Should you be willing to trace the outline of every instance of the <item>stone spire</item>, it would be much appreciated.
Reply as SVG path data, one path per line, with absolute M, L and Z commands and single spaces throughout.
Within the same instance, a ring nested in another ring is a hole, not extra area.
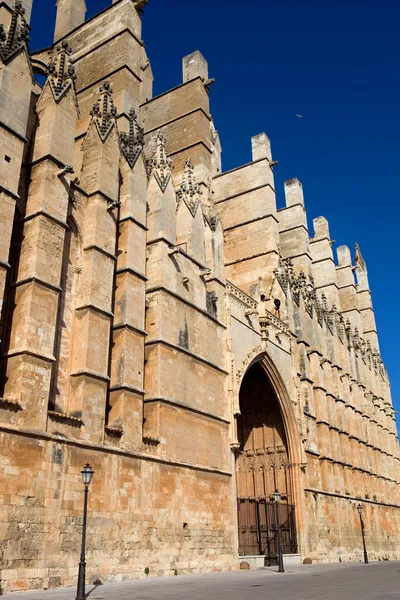
M 193 172 L 193 168 L 190 160 L 188 159 L 185 163 L 185 168 L 180 185 L 176 192 L 177 200 L 177 212 L 183 200 L 185 202 L 193 217 L 196 213 L 199 202 L 202 195 L 202 191 L 199 184 L 197 183 Z
M 91 113 L 92 119 L 96 126 L 99 135 L 103 143 L 104 143 L 116 123 L 117 110 L 113 103 L 111 86 L 109 82 L 105 82 L 100 88 L 100 97 L 98 102 L 93 107 Z
M 148 166 L 149 174 L 154 174 L 156 180 L 160 187 L 162 192 L 164 193 L 170 180 L 172 171 L 172 160 L 167 155 L 165 147 L 165 138 L 162 132 L 160 130 L 155 137 L 156 143 L 156 148 L 151 158 L 148 162 Z
M 7 34 L 5 31 L 4 26 L 0 24 L 0 57 L 4 63 L 8 62 L 17 52 L 23 48 L 27 49 L 27 45 L 29 41 L 29 32 L 30 28 L 25 19 L 25 11 L 20 0 L 16 0 L 9 27 Z
M 355 246 L 355 260 L 354 262 L 356 270 L 358 268 L 364 271 L 366 271 L 366 265 L 361 253 L 358 243 L 356 243 Z
M 143 130 L 140 126 L 138 120 L 135 110 L 132 107 L 129 113 L 129 133 L 123 132 L 120 135 L 121 150 L 132 170 L 144 146 L 144 134 Z
M 59 102 L 69 88 L 74 87 L 76 78 L 75 69 L 70 58 L 71 50 L 67 42 L 65 41 L 57 47 L 54 53 L 53 58 L 49 66 L 49 75 L 48 79 L 55 101 Z

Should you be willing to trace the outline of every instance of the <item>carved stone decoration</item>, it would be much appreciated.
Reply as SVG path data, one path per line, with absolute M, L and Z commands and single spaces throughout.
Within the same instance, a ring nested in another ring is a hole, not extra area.
M 321 297 L 321 301 L 323 309 L 327 312 L 328 311 L 328 307 L 327 298 L 325 294 L 326 293 L 322 293 Z
M 194 218 L 202 195 L 202 191 L 194 176 L 192 164 L 189 159 L 185 161 L 185 169 L 180 186 L 179 187 L 176 192 L 177 200 L 177 206 L 176 211 L 178 211 L 183 200 Z
M 217 318 L 218 310 L 218 298 L 216 293 L 212 291 L 212 292 L 207 291 L 206 294 L 206 303 L 207 313 L 211 315 L 212 317 Z
M 372 369 L 372 350 L 371 345 L 369 339 L 367 342 L 366 356 L 367 354 L 367 362 L 369 369 Z
M 212 179 L 209 175 L 206 182 L 207 186 L 207 191 L 206 195 L 202 199 L 202 203 L 204 215 L 205 222 L 208 224 L 212 231 L 215 231 L 217 224 L 219 220 L 219 217 L 215 209 L 215 205 L 212 196 L 213 193 L 212 188 Z
M 151 158 L 147 164 L 149 175 L 154 174 L 156 180 L 162 192 L 164 193 L 171 178 L 172 168 L 172 160 L 167 155 L 165 147 L 165 138 L 162 132 L 160 130 L 155 137 L 156 139 L 156 148 Z
M 264 352 L 264 349 L 262 345 L 259 345 L 252 350 L 243 361 L 241 367 L 236 371 L 236 376 L 238 387 L 240 387 L 243 378 L 245 373 L 252 363 L 255 358 L 256 358 Z
M 71 49 L 65 40 L 61 45 L 58 45 L 54 52 L 53 58 L 48 68 L 49 74 L 48 79 L 55 101 L 58 103 L 66 93 L 68 89 L 73 88 L 75 93 L 75 82 L 76 78 L 75 69 L 70 59 Z
M 99 101 L 94 106 L 91 112 L 92 119 L 96 126 L 99 135 L 103 143 L 105 142 L 116 123 L 117 110 L 113 103 L 112 96 L 112 89 L 109 82 L 105 82 L 99 89 L 100 95 Z
M 364 339 L 362 338 L 360 338 L 360 344 L 361 356 L 364 362 L 366 362 L 366 343 Z
M 305 307 L 307 311 L 311 318 L 313 317 L 314 312 L 314 308 L 316 301 L 316 294 L 315 289 L 311 281 L 310 281 L 304 290 L 303 296 Z
M 348 347 L 349 349 L 353 348 L 353 333 L 351 325 L 349 318 L 347 318 L 345 326 L 345 330 L 347 337 Z
M 3 25 L 0 25 L 0 56 L 3 62 L 6 63 L 22 49 L 26 50 L 29 42 L 29 34 L 30 28 L 25 19 L 25 11 L 20 0 L 16 0 L 14 9 L 12 15 L 10 25 L 7 33 L 6 33 Z
M 374 370 L 377 374 L 378 370 L 380 357 L 379 352 L 375 349 L 372 354 L 372 358 Z
M 299 278 L 297 278 L 293 276 L 290 282 L 290 284 L 292 292 L 292 297 L 297 306 L 300 306 L 301 290 L 301 282 L 305 276 L 306 275 L 302 272 L 301 271 Z
M 322 328 L 324 321 L 324 310 L 323 306 L 316 297 L 315 300 L 315 305 L 318 323 Z
M 130 167 L 132 170 L 144 147 L 144 130 L 140 127 L 135 110 L 132 107 L 129 112 L 129 133 L 123 132 L 120 135 L 120 143 L 122 152 Z
M 353 334 L 353 343 L 355 351 L 357 351 L 360 349 L 361 345 L 361 339 L 359 333 L 359 331 L 357 327 L 355 327 Z
M 258 316 L 258 320 L 260 328 L 261 335 L 261 339 L 264 343 L 268 340 L 269 336 L 269 332 L 268 328 L 269 322 L 268 317 L 267 317 L 263 315 Z
M 288 285 L 292 284 L 294 279 L 294 273 L 293 264 L 290 259 L 284 259 L 280 258 L 279 262 L 279 266 L 274 272 L 276 278 L 281 286 L 283 291 L 287 294 L 287 289 Z
M 323 298 L 324 303 L 325 317 L 325 321 L 329 330 L 332 335 L 334 334 L 334 312 L 333 310 L 334 304 L 331 310 L 329 310 L 326 297 L 323 293 L 323 297 L 326 299 Z M 336 306 L 335 309 L 336 311 Z
M 341 313 L 337 313 L 337 320 L 336 327 L 337 325 L 338 336 L 341 342 L 344 343 L 344 338 L 345 330 L 344 321 L 343 317 Z
M 382 359 L 378 353 L 378 360 L 377 358 L 379 372 L 382 378 L 382 379 L 386 379 L 386 370 Z

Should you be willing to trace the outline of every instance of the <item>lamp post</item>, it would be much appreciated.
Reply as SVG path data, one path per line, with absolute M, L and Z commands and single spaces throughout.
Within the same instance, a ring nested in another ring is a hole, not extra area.
M 364 559 L 364 563 L 368 565 L 368 556 L 366 548 L 365 537 L 365 532 L 364 523 L 362 515 L 363 509 L 362 505 L 359 503 L 357 506 L 357 510 L 360 517 L 361 528 L 363 544 Z
M 89 463 L 88 463 L 81 472 L 84 486 L 84 491 L 85 495 L 84 500 L 84 512 L 83 516 L 82 539 L 81 553 L 79 565 L 77 592 L 76 600 L 85 600 L 86 596 L 85 590 L 86 572 L 86 562 L 85 558 L 86 548 L 86 533 L 87 515 L 88 499 L 89 487 L 93 477 L 94 473 Z
M 281 540 L 281 532 L 279 520 L 278 505 L 281 499 L 281 496 L 278 490 L 276 490 L 273 496 L 275 504 L 275 511 L 277 527 L 277 531 L 278 553 L 278 572 L 284 573 L 283 555 L 282 551 Z

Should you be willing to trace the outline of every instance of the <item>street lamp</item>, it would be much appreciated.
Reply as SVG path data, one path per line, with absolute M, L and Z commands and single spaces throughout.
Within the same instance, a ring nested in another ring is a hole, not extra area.
M 363 544 L 364 558 L 365 565 L 366 564 L 368 564 L 368 556 L 366 548 L 364 522 L 362 516 L 363 508 L 360 502 L 357 506 L 357 510 L 360 517 L 361 528 Z
M 94 472 L 88 462 L 81 472 L 84 488 L 85 495 L 84 500 L 84 512 L 83 516 L 82 539 L 81 553 L 79 565 L 77 592 L 76 600 L 85 600 L 86 596 L 85 590 L 86 572 L 86 562 L 85 558 L 86 546 L 86 531 L 87 517 L 88 497 L 89 487 L 93 477 Z
M 281 499 L 281 496 L 278 490 L 276 490 L 273 495 L 273 497 L 275 504 L 275 511 L 277 527 L 278 555 L 278 572 L 284 573 L 283 555 L 282 551 L 281 540 L 281 533 L 279 519 L 278 509 L 278 505 Z

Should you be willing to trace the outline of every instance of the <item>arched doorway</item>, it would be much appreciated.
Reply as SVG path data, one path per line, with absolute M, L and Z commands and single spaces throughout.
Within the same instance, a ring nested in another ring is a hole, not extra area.
M 297 552 L 292 474 L 289 448 L 283 420 L 278 401 L 262 362 L 256 362 L 248 370 L 244 376 L 240 390 L 240 413 L 237 420 L 238 441 L 240 446 L 236 460 L 236 475 L 237 489 L 239 556 L 265 555 L 267 564 L 275 564 L 277 559 L 278 521 L 281 532 L 281 542 L 284 555 Z M 272 498 L 275 490 L 279 490 L 282 498 L 277 510 Z

